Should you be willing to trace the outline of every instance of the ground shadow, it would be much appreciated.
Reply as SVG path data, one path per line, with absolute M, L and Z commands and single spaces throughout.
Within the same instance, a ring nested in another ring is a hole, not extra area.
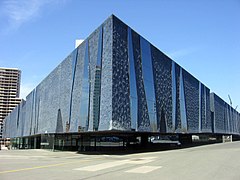
M 90 149 L 86 149 L 85 151 L 81 151 L 75 152 L 79 154 L 92 155 L 126 155 L 138 153 L 154 152 L 165 151 L 170 151 L 174 150 L 190 148 L 200 146 L 204 146 L 213 144 L 217 143 L 221 143 L 220 142 L 214 141 L 212 142 L 196 142 L 188 144 L 180 145 L 167 143 L 167 144 L 162 143 L 156 144 L 148 144 L 145 146 L 137 145 L 126 147 L 96 147 L 98 148 L 94 150 Z

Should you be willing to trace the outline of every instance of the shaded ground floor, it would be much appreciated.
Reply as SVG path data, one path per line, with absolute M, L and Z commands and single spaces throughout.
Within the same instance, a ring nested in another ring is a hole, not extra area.
M 122 132 L 111 132 L 97 132 L 75 133 L 63 133 L 55 134 L 51 133 L 45 134 L 40 134 L 32 136 L 12 138 L 10 143 L 9 148 L 14 149 L 40 149 L 61 150 L 85 152 L 88 151 L 103 151 L 108 150 L 112 151 L 117 150 L 149 150 L 161 148 L 176 148 L 184 146 L 190 146 L 230 141 L 235 140 L 239 140 L 240 136 L 219 134 L 166 134 L 150 133 Z

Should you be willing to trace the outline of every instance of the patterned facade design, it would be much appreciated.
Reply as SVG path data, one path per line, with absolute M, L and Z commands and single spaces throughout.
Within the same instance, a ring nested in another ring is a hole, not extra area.
M 214 133 L 234 134 L 239 134 L 240 122 L 240 114 L 228 104 L 225 102 L 218 96 L 214 93 L 212 93 L 210 94 L 211 102 L 211 110 L 213 113 L 213 119 L 214 125 L 213 129 Z
M 14 137 L 29 136 L 37 134 L 74 132 L 111 131 L 116 130 L 124 132 L 134 131 L 139 132 L 180 133 L 215 133 L 240 134 L 240 114 L 213 93 L 203 84 L 172 60 L 129 27 L 117 18 L 112 15 L 98 28 L 58 66 L 35 88 L 20 105 L 16 107 L 13 111 L 6 119 L 3 133 L 5 137 Z
M 144 83 L 142 69 L 142 62 L 140 46 L 140 34 L 139 36 L 136 32 L 132 31 L 132 38 L 133 50 L 134 64 L 136 77 L 137 95 L 137 105 L 138 103 L 137 110 L 137 115 L 138 113 L 137 120 L 137 127 L 138 131 L 149 131 L 150 129 L 150 122 L 147 105 L 145 89 L 144 88 Z
M 112 90 L 112 106 L 113 104 L 112 113 L 112 125 L 113 129 L 122 130 L 130 130 L 131 128 L 130 105 L 130 93 L 129 76 L 128 49 L 127 51 L 128 41 L 128 27 L 118 19 L 114 17 L 114 21 L 115 25 L 113 27 L 113 58 L 114 60 L 112 66 L 113 73 L 112 76 L 113 76 L 112 83 L 113 83 Z
M 188 73 L 187 71 L 183 70 L 184 85 L 184 89 L 186 101 L 187 123 L 188 121 L 188 131 L 193 132 L 198 132 L 199 130 L 199 90 L 199 84 L 198 80 Z
M 89 38 L 89 59 L 89 72 L 90 90 L 89 108 L 89 124 L 88 129 L 92 131 L 93 129 L 94 111 L 94 93 L 95 87 L 94 89 L 95 84 L 95 80 L 97 64 L 98 57 L 98 43 L 102 43 L 97 40 L 99 40 L 99 36 L 101 36 L 101 34 L 99 34 L 100 29 L 97 29 Z
M 210 103 L 210 89 L 205 86 L 202 83 L 198 83 L 201 85 L 201 89 L 200 94 L 201 92 L 201 97 L 200 99 L 201 105 L 199 109 L 200 109 L 200 131 L 203 132 L 211 132 L 212 130 L 211 120 Z
M 157 122 L 157 126 L 159 131 L 163 133 L 170 132 L 174 131 L 173 130 L 172 115 L 172 63 L 170 59 L 156 48 L 152 46 L 151 48 L 152 52 L 153 67 L 155 87 L 156 101 Z
M 77 58 L 75 59 L 76 56 L 73 56 L 75 58 L 71 59 L 76 62 L 75 65 L 75 74 L 74 83 L 72 87 L 72 100 L 71 111 L 71 115 L 70 132 L 74 132 L 78 131 L 78 127 L 81 126 L 82 123 L 80 123 L 82 119 L 80 115 L 79 111 L 81 104 L 81 99 L 83 91 L 81 88 L 83 88 L 83 74 L 84 70 L 85 50 L 86 44 L 83 44 L 83 46 L 79 47 L 77 52 L 74 52 L 75 55 L 77 54 Z M 65 128 L 65 124 L 63 124 L 62 114 L 61 109 L 58 109 L 58 118 L 57 118 L 59 125 L 58 123 L 59 132 L 63 131 L 64 130 L 61 130 Z M 74 50 L 76 51 L 78 49 Z
M 102 55 L 101 72 L 102 70 L 101 77 L 101 88 L 100 109 L 100 114 L 99 125 L 98 130 L 111 130 L 112 128 L 112 101 L 110 97 L 112 97 L 112 66 L 113 48 L 112 50 L 113 42 L 113 20 L 111 16 L 110 19 L 106 20 L 103 24 L 103 38 L 102 51 Z

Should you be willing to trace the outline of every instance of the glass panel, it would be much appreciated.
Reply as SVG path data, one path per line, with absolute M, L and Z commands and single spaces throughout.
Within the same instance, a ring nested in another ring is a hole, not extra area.
M 101 26 L 99 31 L 98 48 L 97 60 L 95 76 L 94 90 L 93 105 L 93 128 L 94 130 L 98 130 L 99 123 L 100 111 L 100 105 L 101 83 L 101 76 L 102 54 L 102 45 L 103 27 Z
M 201 82 L 199 82 L 199 132 L 201 132 L 202 126 L 201 128 L 202 124 L 202 95 Z
M 100 87 L 98 87 L 98 85 L 100 81 L 99 77 L 100 73 L 99 74 L 101 62 L 101 41 L 102 37 L 101 30 L 102 29 L 101 27 L 98 29 L 90 36 L 89 41 L 89 64 L 90 88 L 89 113 L 89 122 L 88 131 L 92 131 L 97 128 L 98 124 L 98 114 L 99 110 L 98 105 L 100 89 Z
M 79 129 L 84 130 L 86 131 L 88 127 L 88 119 L 89 101 L 89 62 L 88 45 L 88 40 L 86 40 L 86 49 L 85 53 L 84 68 L 83 78 L 82 85 L 82 91 L 80 105 L 80 114 Z
M 184 88 L 183 75 L 182 68 L 180 68 L 180 94 L 179 92 L 180 96 L 180 112 L 181 120 L 182 130 L 183 132 L 187 132 L 187 124 L 186 113 L 185 98 Z
M 174 132 L 176 128 L 176 108 L 177 106 L 176 107 L 177 103 L 176 105 L 177 94 L 176 79 L 175 64 L 174 60 L 173 62 L 172 60 L 172 127 Z
M 93 128 L 94 130 L 98 130 L 99 120 L 100 101 L 100 96 L 101 80 L 101 69 L 100 67 L 96 67 L 95 78 L 94 88 L 93 105 Z
M 137 97 L 138 102 L 137 117 L 138 115 L 137 122 L 137 131 L 150 131 L 150 122 L 148 110 L 147 105 L 146 94 L 144 86 L 143 74 L 142 65 L 142 59 L 140 41 L 140 37 L 136 32 L 132 31 L 133 52 L 134 59 L 134 63 L 136 79 L 137 94 L 138 98 Z
M 155 95 L 154 82 L 153 78 L 152 61 L 151 54 L 150 45 L 145 39 L 141 37 L 140 40 L 141 49 L 142 63 L 142 71 L 143 75 L 144 87 L 146 95 L 147 104 L 150 121 L 151 130 L 154 131 L 158 130 L 157 129 L 157 124 L 155 106 L 155 101 L 156 103 Z
M 75 78 L 75 75 L 77 62 L 77 58 L 78 48 L 77 48 L 72 52 L 71 56 L 72 54 L 72 76 L 71 89 L 70 100 L 69 115 L 69 124 L 71 128 L 71 124 L 72 110 L 72 106 L 73 90 Z M 74 123 L 73 126 L 75 125 Z
M 128 26 L 128 52 L 129 62 L 130 68 L 129 66 L 130 78 L 130 97 L 131 109 L 130 107 L 131 115 L 131 128 L 136 130 L 137 124 L 137 97 L 136 80 L 135 73 L 134 58 L 133 53 L 132 36 L 131 30 Z

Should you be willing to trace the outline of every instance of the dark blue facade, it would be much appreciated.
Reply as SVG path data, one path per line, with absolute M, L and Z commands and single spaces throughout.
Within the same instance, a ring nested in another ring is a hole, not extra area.
M 240 130 L 240 114 L 215 94 L 210 94 L 210 89 L 193 76 L 116 17 L 112 15 L 98 28 L 38 85 L 16 109 L 6 118 L 3 135 L 6 137 L 16 137 L 29 136 L 37 134 L 75 132 L 110 131 L 117 130 L 122 132 L 126 131 L 145 132 L 172 133 L 216 133 L 239 134 Z
M 212 93 L 210 94 L 211 102 L 211 110 L 213 114 L 213 129 L 214 133 L 218 133 L 235 134 L 239 134 L 240 124 L 240 114 L 228 104 L 225 102 L 218 96 L 214 93 Z

